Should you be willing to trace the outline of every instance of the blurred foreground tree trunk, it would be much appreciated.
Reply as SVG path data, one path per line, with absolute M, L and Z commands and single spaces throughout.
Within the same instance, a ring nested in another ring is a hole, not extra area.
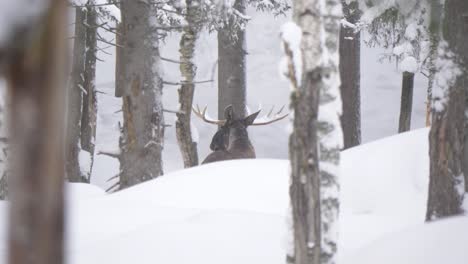
M 361 114 L 360 91 L 360 39 L 361 41 L 360 32 L 350 25 L 342 23 L 340 33 L 340 42 L 339 46 L 340 58 L 340 62 L 339 66 L 340 70 L 341 84 L 340 89 L 343 102 L 343 113 L 341 117 L 341 121 L 344 137 L 344 149 L 359 145 L 361 142 Z M 355 25 L 360 19 L 361 13 L 358 7 L 358 1 L 353 1 L 347 4 L 345 0 L 341 0 L 344 16 L 347 22 Z
M 462 205 L 465 188 L 463 169 L 464 154 L 463 150 L 464 140 L 465 103 L 466 89 L 464 82 L 467 73 L 463 63 L 466 63 L 467 53 L 466 49 L 467 33 L 462 31 L 466 28 L 466 17 L 459 15 L 468 13 L 468 2 L 461 0 L 445 0 L 445 13 L 442 17 L 442 7 L 438 0 L 432 0 L 431 23 L 431 33 L 439 35 L 437 58 L 437 71 L 434 89 L 439 89 L 433 102 L 432 123 L 429 137 L 430 153 L 430 176 L 426 220 L 433 220 L 443 217 L 455 215 L 462 213 Z
M 224 28 L 218 30 L 218 119 L 224 119 L 224 109 L 229 105 L 233 105 L 234 113 L 242 117 L 246 117 L 246 38 L 245 29 L 239 28 L 233 18 L 230 18 L 225 24 Z M 246 0 L 235 0 L 233 8 L 245 15 L 246 7 Z
M 11 108 L 9 122 L 12 139 L 12 172 L 10 193 L 11 203 L 9 218 L 9 264 L 60 264 L 64 262 L 64 209 L 63 205 L 64 157 L 63 145 L 64 135 L 65 92 L 66 62 L 66 26 L 68 22 L 66 18 L 67 11 L 65 0 L 52 0 L 42 16 L 37 21 L 33 18 L 27 29 L 23 28 L 13 39 L 16 47 L 8 52 L 10 59 L 7 65 L 6 75 L 11 99 Z
M 123 81 L 121 89 L 123 101 L 122 107 L 123 113 L 123 126 L 121 130 L 120 145 L 121 152 L 119 156 L 120 166 L 120 190 L 157 177 L 163 174 L 162 154 L 164 135 L 164 121 L 162 101 L 162 94 L 163 84 L 160 75 L 161 68 L 159 54 L 158 37 L 154 6 L 142 1 L 123 0 L 120 5 L 122 16 L 122 30 L 124 34 L 122 42 L 123 46 L 119 60 L 119 65 L 126 65 L 119 69 L 123 77 Z

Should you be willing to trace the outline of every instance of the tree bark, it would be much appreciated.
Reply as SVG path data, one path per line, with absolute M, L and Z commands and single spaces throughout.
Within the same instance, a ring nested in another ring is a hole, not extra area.
M 86 44 L 85 46 L 86 36 L 85 21 L 86 15 L 85 11 L 79 7 L 75 7 L 75 28 L 73 54 L 72 75 L 70 84 L 68 87 L 68 100 L 67 111 L 68 115 L 67 126 L 66 155 L 67 153 L 66 165 L 67 179 L 72 182 L 86 182 L 86 175 L 82 175 L 80 168 L 79 160 L 80 144 L 82 104 L 82 95 L 84 87 L 85 60 Z
M 246 38 L 245 29 L 235 29 L 234 24 L 236 23 L 231 19 L 226 23 L 224 28 L 218 31 L 218 119 L 224 119 L 224 109 L 229 105 L 233 105 L 234 112 L 239 118 L 246 117 L 246 110 Z M 234 8 L 245 15 L 246 5 L 245 0 L 235 0 L 233 8 Z
M 294 91 L 291 95 L 291 107 L 295 114 L 293 124 L 294 130 L 290 137 L 289 143 L 291 167 L 291 178 L 289 192 L 292 210 L 292 214 L 294 242 L 294 251 L 292 256 L 288 256 L 288 262 L 298 264 L 320 263 L 321 231 L 320 208 L 320 185 L 319 166 L 317 132 L 317 122 L 319 95 L 320 88 L 324 85 L 322 79 L 321 68 L 318 67 L 302 75 L 303 81 L 298 90 Z
M 408 72 L 403 72 L 402 77 L 402 87 L 401 102 L 400 111 L 399 124 L 399 128 L 398 132 L 400 133 L 408 131 L 411 129 L 411 125 L 412 103 L 413 97 L 414 77 L 414 73 Z
M 82 103 L 81 130 L 81 146 L 82 150 L 89 152 L 90 158 L 90 166 L 86 172 L 86 182 L 90 182 L 91 173 L 94 159 L 97 115 L 97 106 L 95 82 L 97 50 L 97 12 L 95 8 L 95 1 L 89 1 L 86 7 L 86 44 L 84 82 L 84 90 Z
M 339 49 L 340 23 L 341 12 L 342 8 L 340 0 L 329 0 L 323 1 L 324 7 L 323 20 L 324 34 L 325 36 L 323 45 L 329 57 L 324 62 L 325 69 L 323 77 L 325 83 L 320 92 L 319 103 L 318 130 L 320 158 L 320 192 L 321 214 L 321 234 L 322 238 L 321 253 L 321 263 L 328 264 L 333 264 L 337 262 L 338 226 L 338 218 L 340 206 L 339 196 L 340 184 L 339 179 L 340 151 L 343 146 L 343 133 L 341 128 L 340 117 L 342 110 L 340 94 Z
M 176 127 L 176 132 L 178 143 L 183 159 L 185 168 L 196 166 L 199 162 L 198 160 L 197 143 L 193 140 L 191 128 L 191 112 L 195 88 L 196 66 L 193 61 L 195 54 L 195 44 L 198 37 L 199 28 L 196 24 L 200 18 L 197 4 L 194 4 L 192 0 L 186 0 L 186 8 L 187 6 L 186 18 L 188 25 L 184 27 L 183 33 L 181 37 L 180 46 L 180 71 L 183 78 L 183 83 L 178 91 L 179 95 L 179 110 L 177 114 Z
M 341 84 L 340 88 L 343 108 L 343 113 L 341 117 L 341 121 L 344 137 L 344 149 L 350 148 L 361 144 L 361 126 L 360 81 L 360 31 L 357 32 L 352 28 L 341 25 L 339 50 L 340 62 L 339 66 L 341 79 Z M 359 22 L 361 14 L 359 10 L 357 1 L 353 1 L 349 5 L 343 0 L 342 1 L 344 17 L 349 22 L 355 24 Z
M 64 212 L 63 201 L 64 161 L 63 143 L 65 129 L 64 125 L 65 101 L 64 91 L 66 71 L 66 38 L 67 12 L 65 0 L 52 0 L 48 9 L 28 38 L 28 44 L 12 53 L 13 60 L 9 66 L 7 79 L 11 98 L 11 109 L 9 122 L 12 136 L 12 151 L 11 204 L 9 218 L 9 264 L 60 264 L 64 262 Z M 24 43 L 17 43 L 20 47 Z
M 430 149 L 430 176 L 426 220 L 428 221 L 443 217 L 459 214 L 462 212 L 462 205 L 465 188 L 463 173 L 463 161 L 464 127 L 465 116 L 464 118 L 466 89 L 463 85 L 466 70 L 461 62 L 467 58 L 462 55 L 466 48 L 466 34 L 462 30 L 466 22 L 459 12 L 468 11 L 468 3 L 462 0 L 447 0 L 445 4 L 444 27 L 442 39 L 439 49 L 449 50 L 455 54 L 451 56 L 448 52 L 438 57 L 443 60 L 445 66 L 449 63 L 457 63 L 462 68 L 462 72 L 458 76 L 454 74 L 454 80 L 447 80 L 448 87 L 437 87 L 446 93 L 446 98 L 435 98 L 434 104 L 439 108 L 433 108 L 432 119 L 432 124 L 429 137 Z M 438 1 L 432 1 L 431 30 L 440 36 L 441 10 Z M 441 46 L 446 42 L 448 46 Z M 446 74 L 445 71 L 439 74 Z M 440 85 L 437 81 L 435 84 Z
M 124 47 L 121 58 L 125 66 L 122 72 L 124 78 L 123 89 L 123 124 L 120 141 L 121 154 L 119 158 L 121 170 L 120 177 L 120 185 L 121 189 L 155 178 L 163 174 L 162 157 L 164 134 L 164 121 L 162 101 L 162 80 L 159 72 L 161 68 L 159 53 L 157 29 L 154 23 L 155 11 L 153 7 L 141 1 L 125 0 L 121 2 L 122 22 L 124 29 Z
M 284 46 L 290 62 L 289 76 L 292 82 L 291 107 L 294 111 L 293 132 L 290 137 L 290 153 L 291 167 L 290 196 L 292 209 L 294 242 L 294 250 L 288 258 L 288 262 L 298 264 L 336 263 L 337 237 L 336 229 L 339 206 L 339 187 L 338 176 L 339 154 L 342 144 L 342 136 L 338 105 L 339 107 L 339 81 L 338 52 L 340 24 L 338 18 L 342 13 L 335 10 L 341 10 L 340 1 L 333 1 L 302 0 L 295 2 L 294 11 L 294 19 L 303 31 L 301 44 L 302 60 L 302 81 L 296 80 L 293 61 L 294 53 Z M 330 56 L 328 61 L 322 61 L 323 51 L 327 51 Z M 320 115 L 321 111 L 328 114 Z

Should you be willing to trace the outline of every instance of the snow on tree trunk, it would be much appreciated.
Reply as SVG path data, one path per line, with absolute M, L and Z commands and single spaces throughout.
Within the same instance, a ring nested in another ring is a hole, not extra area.
M 414 72 L 402 72 L 402 86 L 401 103 L 400 108 L 399 127 L 398 132 L 400 133 L 405 132 L 410 130 L 411 126 L 411 122 L 412 104 L 413 98 L 414 76 Z
M 288 75 L 292 82 L 291 107 L 294 113 L 293 131 L 290 137 L 291 182 L 290 189 L 290 196 L 292 209 L 293 233 L 294 248 L 288 257 L 288 262 L 297 264 L 316 263 L 336 263 L 337 237 L 337 225 L 339 206 L 339 185 L 338 176 L 339 155 L 343 140 L 339 115 L 341 111 L 340 90 L 340 81 L 338 65 L 338 51 L 341 9 L 340 1 L 301 0 L 295 2 L 294 11 L 294 19 L 306 34 L 302 34 L 302 40 L 300 46 L 296 45 L 292 33 L 294 27 L 283 28 L 282 35 L 286 54 L 289 58 Z M 302 63 L 298 63 L 295 58 L 298 53 L 302 54 Z
M 11 55 L 7 71 L 8 86 L 11 98 L 11 107 L 9 123 L 12 139 L 12 170 L 10 199 L 11 203 L 9 216 L 8 263 L 17 264 L 60 264 L 64 262 L 64 170 L 65 166 L 63 146 L 64 138 L 65 88 L 66 64 L 63 60 L 67 57 L 66 26 L 68 22 L 66 18 L 67 10 L 65 0 L 51 0 L 47 11 L 40 21 L 36 21 L 28 35 L 28 30 L 20 31 L 28 36 L 20 39 L 28 39 L 28 42 L 18 42 L 14 51 L 6 51 Z
M 86 18 L 85 22 L 86 28 L 85 57 L 84 87 L 82 105 L 81 128 L 81 146 L 82 150 L 89 152 L 91 159 L 90 167 L 83 171 L 84 177 L 86 178 L 86 182 L 90 182 L 91 173 L 94 156 L 97 115 L 97 107 L 95 81 L 96 69 L 97 47 L 97 13 L 95 7 L 95 1 L 89 1 L 85 8 Z
M 124 77 L 123 89 L 123 124 L 120 141 L 121 152 L 119 157 L 120 163 L 120 185 L 121 189 L 155 178 L 163 174 L 162 154 L 164 135 L 164 122 L 162 102 L 162 90 L 163 86 L 160 74 L 161 69 L 159 54 L 157 25 L 154 7 L 142 1 L 124 0 L 121 4 L 123 30 L 125 34 L 123 38 L 122 61 L 125 65 L 121 71 Z
M 84 88 L 85 56 L 86 49 L 85 47 L 86 35 L 85 22 L 86 14 L 82 7 L 75 7 L 75 27 L 73 51 L 73 58 L 71 80 L 68 90 L 67 96 L 68 100 L 67 109 L 67 129 L 66 152 L 66 171 L 68 180 L 72 182 L 86 182 L 86 175 L 83 175 L 80 169 L 79 159 L 80 147 L 81 122 L 82 106 L 82 95 Z
M 191 128 L 191 112 L 195 87 L 194 80 L 195 82 L 196 67 L 193 61 L 195 53 L 195 46 L 198 35 L 200 29 L 197 21 L 201 20 L 199 9 L 196 7 L 199 5 L 190 0 L 186 0 L 186 15 L 187 25 L 184 27 L 180 43 L 180 71 L 183 78 L 181 87 L 178 91 L 179 95 L 179 110 L 177 114 L 176 127 L 176 132 L 178 143 L 183 159 L 185 168 L 192 167 L 198 165 L 198 161 L 197 142 L 193 140 Z
M 218 30 L 218 119 L 224 119 L 224 109 L 229 105 L 233 105 L 234 111 L 240 117 L 246 117 L 246 38 L 245 29 L 237 29 L 234 21 L 231 17 L 225 24 L 223 28 Z M 246 7 L 245 0 L 235 0 L 233 8 L 245 15 Z
M 321 263 L 325 263 L 329 264 L 336 263 L 336 257 L 338 237 L 339 190 L 339 173 L 340 151 L 343 145 L 343 135 L 340 122 L 340 117 L 342 110 L 342 106 L 340 94 L 339 57 L 339 46 L 340 18 L 342 14 L 342 9 L 340 0 L 322 0 L 324 20 L 323 18 L 324 36 L 323 42 L 324 48 L 322 58 L 325 68 L 323 79 L 324 85 L 320 91 L 318 123 L 318 131 L 320 155 L 320 192 L 321 214 L 321 231 L 322 235 L 321 252 Z
M 343 10 L 344 16 L 347 22 L 352 24 L 342 23 L 340 33 L 340 45 L 339 43 L 340 61 L 339 65 L 341 81 L 341 96 L 343 100 L 343 114 L 341 117 L 341 121 L 344 137 L 344 149 L 360 145 L 361 141 L 361 115 L 360 92 L 360 31 L 357 31 L 352 25 L 358 23 L 361 15 L 358 6 L 358 2 L 354 1 L 349 4 L 342 0 Z
M 438 56 L 435 63 L 437 72 L 435 78 L 433 95 L 434 95 L 432 122 L 429 138 L 430 152 L 430 176 L 426 220 L 428 221 L 447 216 L 455 215 L 463 212 L 461 207 L 465 190 L 463 167 L 464 122 L 465 100 L 466 93 L 463 84 L 464 77 L 460 68 L 464 59 L 463 52 L 466 47 L 466 34 L 462 30 L 465 22 L 463 16 L 457 15 L 464 10 L 468 12 L 468 3 L 462 0 L 447 0 L 445 3 L 444 28 L 442 36 L 440 32 L 442 9 L 438 1 L 432 1 L 431 24 L 431 30 L 441 36 L 438 47 Z

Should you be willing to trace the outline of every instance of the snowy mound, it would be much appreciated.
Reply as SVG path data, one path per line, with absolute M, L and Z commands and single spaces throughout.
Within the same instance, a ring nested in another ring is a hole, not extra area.
M 69 231 L 67 252 L 70 262 L 75 264 L 114 263 L 172 263 L 176 264 L 195 263 L 281 263 L 285 262 L 288 202 L 289 162 L 285 160 L 241 160 L 215 163 L 172 173 L 158 179 L 109 195 L 92 186 L 72 184 L 68 185 L 69 193 Z M 345 263 L 424 263 L 446 263 L 441 260 L 454 251 L 458 251 L 448 263 L 468 259 L 461 247 L 467 244 L 467 238 L 457 238 L 457 234 L 468 233 L 468 218 L 460 218 L 429 224 L 424 224 L 428 171 L 427 129 L 422 129 L 378 141 L 345 151 L 342 156 L 342 212 L 340 222 L 340 262 Z M 0 213 L 5 213 L 3 204 Z

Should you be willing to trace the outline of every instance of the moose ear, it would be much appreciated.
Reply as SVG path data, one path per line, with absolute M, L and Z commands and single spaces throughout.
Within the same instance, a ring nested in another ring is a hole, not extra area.
M 228 105 L 224 110 L 224 115 L 226 120 L 230 120 L 234 118 L 233 106 L 232 105 Z
M 245 126 L 249 126 L 252 125 L 259 114 L 260 112 L 260 110 L 246 117 L 243 121 L 243 122 Z

